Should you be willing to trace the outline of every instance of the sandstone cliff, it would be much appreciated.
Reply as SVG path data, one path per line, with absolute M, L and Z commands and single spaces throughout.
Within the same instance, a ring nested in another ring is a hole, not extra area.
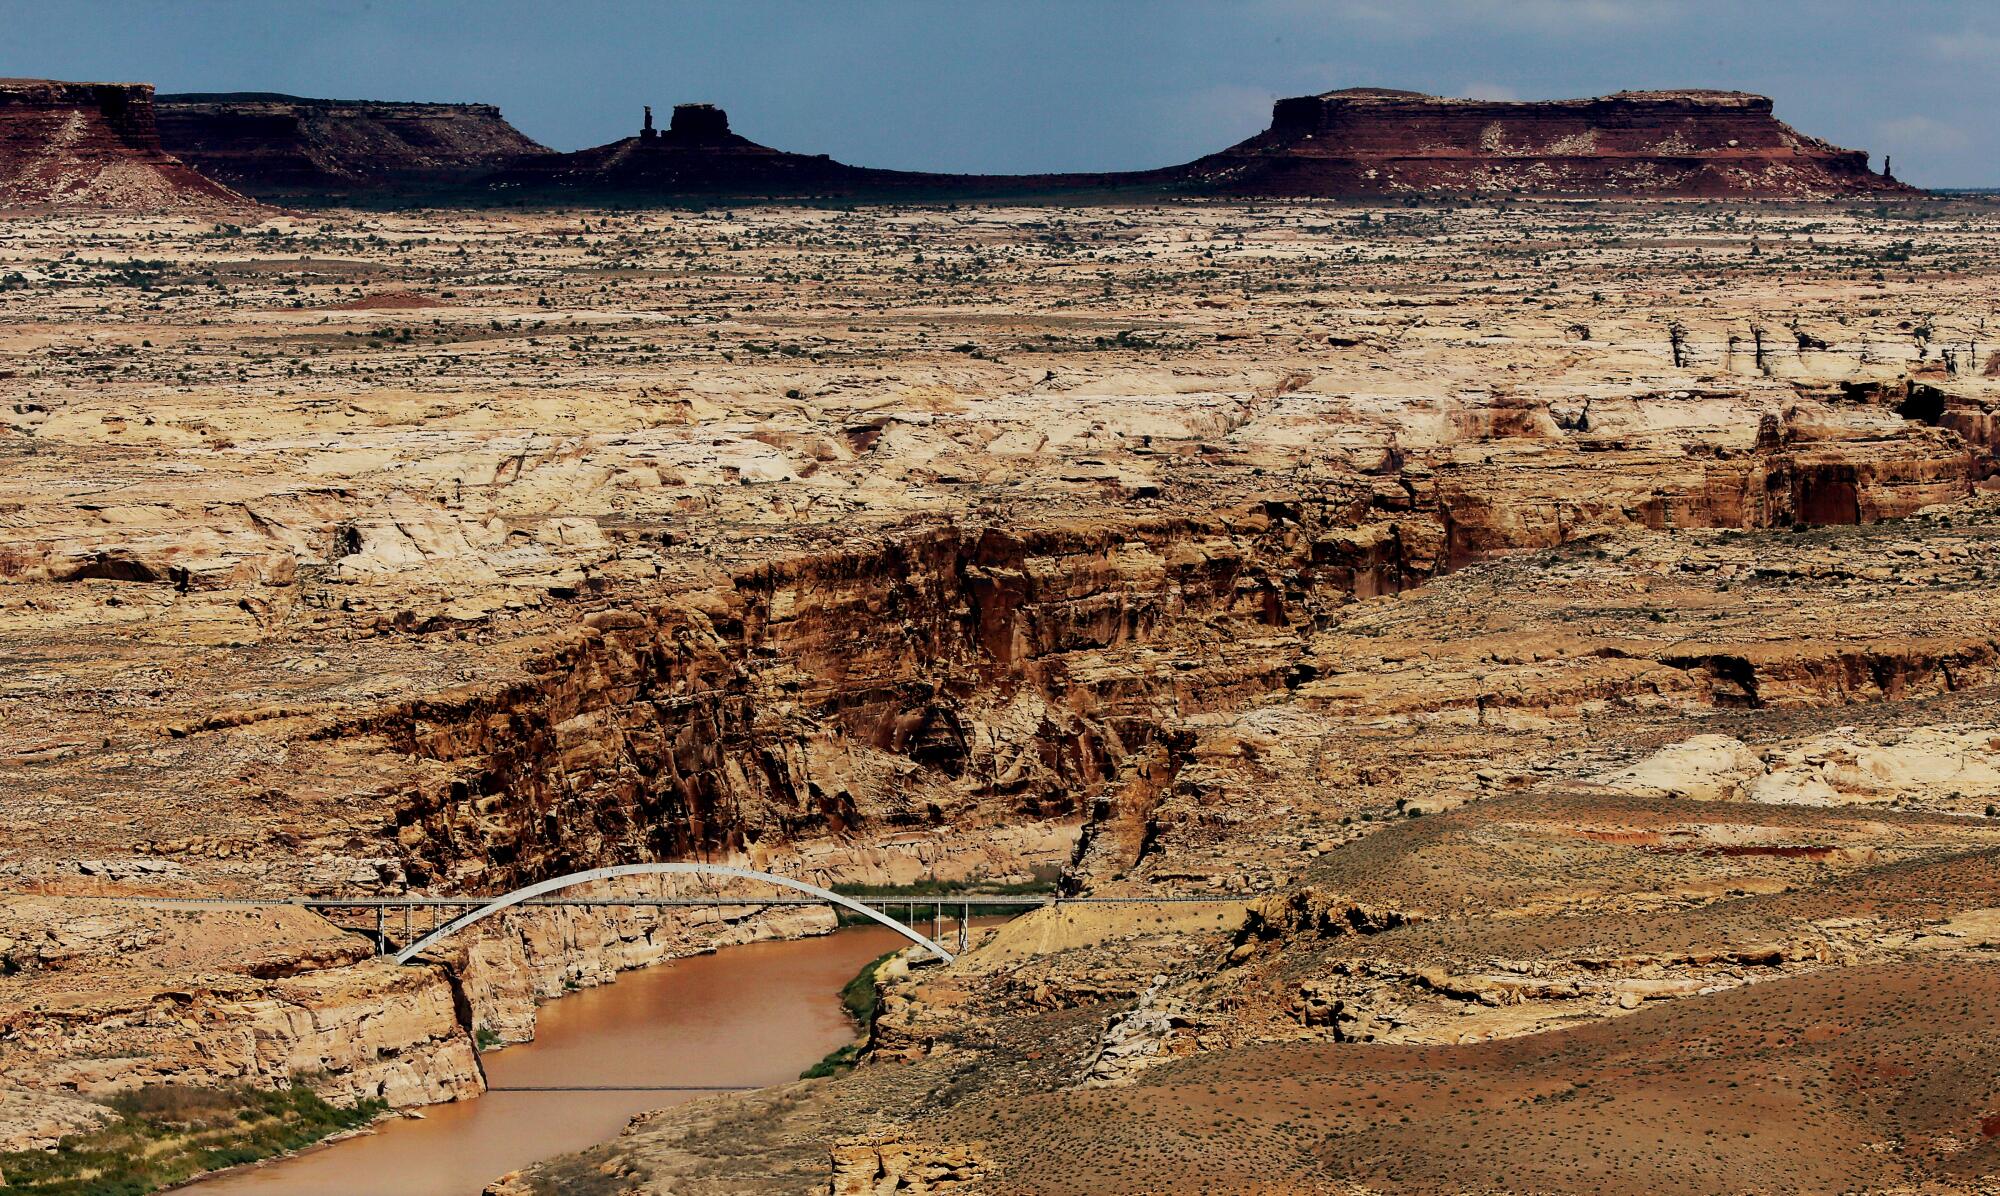
M 1085 194 L 1145 198 L 1168 194 L 1337 198 L 1408 194 L 1508 194 L 1811 199 L 1863 194 L 1914 194 L 1913 188 L 1870 170 L 1866 152 L 1843 149 L 1798 132 L 1774 118 L 1771 99 L 1746 93 L 1691 90 L 1623 93 L 1592 99 L 1527 102 L 1457 100 L 1404 91 L 1358 88 L 1278 101 L 1270 128 L 1244 142 L 1185 165 L 1145 171 L 1027 175 L 961 175 L 871 169 L 762 146 L 730 132 L 722 111 L 707 105 L 681 105 L 671 127 L 587 150 L 526 160 L 486 181 L 487 189 L 515 196 L 545 193 L 706 194 L 775 197 L 830 194 L 952 198 Z
M 0 1016 L 0 1151 L 29 1148 L 53 1136 L 40 1127 L 70 1120 L 73 1097 L 99 1100 L 154 1083 L 276 1086 L 306 1080 L 332 1101 L 380 1099 L 397 1108 L 470 1097 L 485 1087 L 459 992 L 441 969 L 405 968 L 371 958 L 368 945 L 302 910 L 194 906 L 170 902 L 63 902 L 12 894 L 0 899 L 0 968 L 15 998 Z
M 0 206 L 50 206 L 128 211 L 226 211 L 251 206 L 243 197 L 198 173 L 162 150 L 156 126 L 153 88 L 148 84 L 68 82 L 32 79 L 0 79 Z
M 1696 90 L 1629 92 L 1589 99 L 1530 102 L 1462 100 L 1387 89 L 1355 88 L 1277 101 L 1270 127 L 1259 135 L 1190 165 L 1180 172 L 1189 189 L 1235 195 L 1348 196 L 1423 193 L 1518 193 L 1546 195 L 1724 196 L 1797 199 L 1859 194 L 1901 194 L 1914 189 L 1869 169 L 1866 152 L 1842 149 L 1801 133 L 1774 118 L 1771 99 L 1746 93 Z
M 256 196 L 295 198 L 315 194 L 423 188 L 459 182 L 498 169 L 520 158 L 549 152 L 509 124 L 494 105 L 474 104 L 329 100 L 268 93 L 190 93 L 159 96 L 157 122 L 165 148 L 210 176 Z
M 1914 193 L 1911 187 L 1869 169 L 1867 153 L 1831 145 L 1779 122 L 1765 96 L 1713 91 L 1628 92 L 1592 99 L 1533 102 L 1472 101 L 1379 89 L 1352 89 L 1278 101 L 1268 130 L 1185 166 L 1138 172 L 1029 175 L 964 175 L 872 169 L 764 146 L 732 132 L 724 112 L 707 104 L 680 104 L 664 131 L 647 124 L 638 135 L 574 153 L 553 153 L 514 129 L 492 105 L 326 100 L 267 93 L 187 93 L 153 99 L 149 85 L 0 81 L 0 202 L 76 204 L 124 209 L 227 208 L 242 201 L 219 182 L 271 199 L 574 198 L 580 195 L 794 197 L 823 195 L 948 198 L 1057 194 L 1348 197 L 1406 194 L 1485 194 L 1737 197 L 1802 199 Z

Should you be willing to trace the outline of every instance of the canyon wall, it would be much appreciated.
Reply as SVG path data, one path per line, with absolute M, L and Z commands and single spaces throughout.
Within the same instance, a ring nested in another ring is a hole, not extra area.
M 1227 529 L 1172 522 L 1128 531 L 1057 528 L 1026 536 L 945 528 L 914 532 L 873 548 L 774 563 L 739 575 L 732 589 L 597 613 L 535 654 L 521 683 L 420 699 L 325 734 L 380 734 L 397 750 L 448 765 L 399 804 L 396 839 L 417 883 L 494 889 L 613 861 L 741 855 L 759 866 L 789 845 L 899 828 L 975 830 L 1077 815 L 1079 797 L 1104 781 L 1108 761 L 1144 744 L 1167 711 L 1270 689 L 1280 681 L 1223 659 L 1166 678 L 1105 666 L 1097 657 L 1136 649 L 1192 618 L 1242 616 L 1260 623 L 1282 604 L 1270 564 L 1227 540 Z
M 118 901 L 87 906 L 45 898 L 11 895 L 0 899 L 0 972 L 23 998 L 0 1013 L 0 1090 L 74 1095 L 97 1100 L 154 1083 L 278 1086 L 301 1080 L 340 1103 L 379 1098 L 394 1106 L 422 1105 L 475 1095 L 484 1088 L 462 997 L 443 969 L 399 966 L 370 958 L 370 946 L 304 910 Z M 36 1140 L 36 1100 L 0 1117 L 0 1149 L 22 1149 Z M 131 961 L 142 956 L 151 966 L 134 971 Z
M 1274 493 L 1202 516 L 1143 515 L 1005 528 L 949 523 L 896 530 L 838 549 L 787 556 L 733 574 L 727 587 L 617 600 L 536 642 L 513 681 L 443 691 L 321 727 L 317 740 L 371 738 L 424 766 L 409 787 L 381 795 L 406 881 L 420 887 L 487 892 L 605 864 L 669 858 L 739 859 L 759 868 L 789 858 L 815 879 L 846 876 L 845 867 L 813 866 L 812 845 L 905 833 L 993 833 L 1006 826 L 1081 819 L 1133 782 L 1126 767 L 1183 720 L 1299 686 L 1301 645 L 1346 601 L 1406 590 L 1463 564 L 1565 543 L 1584 531 L 1874 523 L 1964 496 L 1979 467 L 1956 436 L 1910 423 L 1876 441 L 1837 436 L 1798 413 L 1763 428 L 1756 448 L 1693 460 L 1616 446 L 1537 468 L 1449 461 Z

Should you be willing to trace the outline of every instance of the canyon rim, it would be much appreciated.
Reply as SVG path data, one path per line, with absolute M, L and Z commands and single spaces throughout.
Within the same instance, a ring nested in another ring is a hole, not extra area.
M 608 880 L 472 924 L 405 965 L 391 955 L 485 898 L 585 870 L 672 860 L 755 871 L 909 907 L 925 936 L 984 897 L 1009 911 L 873 962 L 851 988 L 856 1041 L 796 1082 L 659 1107 L 598 1144 L 485 1177 L 491 1196 L 567 1193 L 1989 1193 L 2000 1180 L 2000 525 L 2000 212 L 1984 196 L 1927 194 L 1735 90 L 1648 90 L 1561 101 L 1468 100 L 1365 87 L 1277 100 L 1263 132 L 1177 166 L 1046 175 L 895 171 L 762 145 L 705 101 L 645 110 L 632 137 L 567 152 L 533 140 L 494 105 L 0 80 L 0 1131 L 0 1192 L 141 1192 L 486 1091 L 482 1054 L 532 1040 L 547 1002 L 704 951 L 833 931 L 836 911 L 745 882 L 674 876 Z

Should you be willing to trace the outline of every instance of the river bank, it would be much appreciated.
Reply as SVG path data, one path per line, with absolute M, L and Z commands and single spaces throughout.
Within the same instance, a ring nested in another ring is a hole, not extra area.
M 186 1189 L 204 1196 L 353 1196 L 475 1196 L 491 1178 L 537 1160 L 612 1138 L 635 1113 L 699 1098 L 715 1088 L 758 1087 L 785 1082 L 855 1036 L 855 1027 L 840 999 L 840 990 L 859 968 L 905 941 L 884 927 L 853 927 L 815 938 L 748 944 L 625 974 L 616 983 L 573 994 L 542 1009 L 536 1040 L 484 1055 L 489 1090 L 478 1099 L 427 1108 L 420 1119 L 396 1120 L 332 1146 L 197 1182 Z

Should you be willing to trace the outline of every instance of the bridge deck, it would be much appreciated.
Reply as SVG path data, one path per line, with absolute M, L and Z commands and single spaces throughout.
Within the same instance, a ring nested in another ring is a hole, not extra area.
M 178 897 L 106 894 L 22 894 L 10 895 L 43 899 L 114 902 L 168 907 L 183 906 L 242 908 L 299 907 L 317 909 L 396 908 L 412 907 L 477 908 L 492 902 L 493 897 L 361 896 L 331 896 L 278 898 Z M 855 900 L 879 905 L 906 906 L 1010 906 L 1024 908 L 1070 904 L 1225 904 L 1250 901 L 1264 894 L 1216 894 L 1106 897 L 962 893 L 931 895 L 848 893 Z M 824 899 L 805 896 L 764 896 L 731 894 L 705 897 L 543 897 L 522 900 L 518 906 L 624 907 L 811 906 L 828 904 Z
M 970 924 L 975 910 L 1042 908 L 1061 905 L 1234 904 L 1249 899 L 1240 894 L 1182 894 L 1162 896 L 1071 897 L 1056 894 L 984 893 L 840 893 L 791 878 L 703 864 L 661 863 L 623 866 L 548 880 L 497 898 L 469 896 L 369 895 L 294 896 L 289 898 L 124 896 L 112 894 L 35 895 L 69 900 L 124 904 L 159 909 L 297 908 L 318 911 L 339 926 L 372 909 L 374 930 L 348 925 L 342 929 L 369 936 L 379 954 L 394 954 L 398 963 L 411 962 L 435 942 L 504 909 L 524 907 L 569 907 L 753 909 L 775 906 L 835 906 L 869 917 L 923 946 L 948 965 L 955 957 L 935 940 L 942 938 L 948 917 L 956 921 L 961 952 L 969 946 Z M 699 875 L 711 868 L 735 881 L 747 880 L 804 891 L 782 895 L 711 894 L 700 896 L 560 896 L 561 887 L 648 875 Z M 392 948 L 388 911 L 401 910 L 403 949 Z M 927 911 L 932 919 L 932 939 L 914 929 Z M 421 938 L 416 913 L 422 908 L 430 910 Z M 885 912 L 902 907 L 900 919 Z

